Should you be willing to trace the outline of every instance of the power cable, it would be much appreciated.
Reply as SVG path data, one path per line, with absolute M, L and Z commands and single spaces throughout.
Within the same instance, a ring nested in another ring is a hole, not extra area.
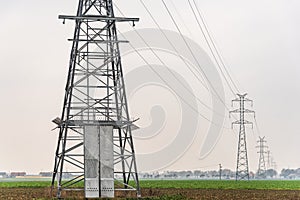
M 196 57 L 191 48 L 184 37 L 181 31 L 172 14 L 169 9 L 164 0 L 161 0 L 166 10 L 173 22 L 176 27 L 176 28 L 180 34 L 183 40 L 187 47 L 194 59 L 197 63 L 199 67 L 206 79 L 209 84 L 215 93 L 228 111 L 230 111 L 223 100 L 222 99 L 216 91 L 216 90 L 204 72 L 201 66 Z
M 169 43 L 177 54 L 180 55 L 175 46 L 173 44 L 166 35 L 164 31 L 163 31 L 161 27 L 156 20 L 146 5 L 143 1 L 144 0 L 140 0 L 141 3 L 153 21 L 159 29 Z M 182 57 L 180 56 L 180 57 L 187 67 L 190 68 L 190 67 Z M 198 79 L 205 88 L 209 91 L 210 90 L 206 87 L 207 86 L 203 84 L 201 80 Z M 212 95 L 217 97 L 218 99 L 219 97 L 213 93 L 211 93 Z M 195 73 L 194 76 L 196 76 Z M 224 102 L 223 103 L 224 105 Z M 228 108 L 227 109 L 228 111 Z
M 221 73 L 224 78 L 224 79 L 233 95 L 235 96 L 236 94 L 231 86 L 224 73 L 216 56 L 214 51 L 213 50 L 212 46 L 209 41 L 209 40 L 205 33 L 203 28 L 200 23 L 200 21 L 199 21 L 195 11 L 190 1 L 191 0 L 188 0 L 188 3 L 192 11 L 194 16 L 201 31 L 209 48 L 212 55 Z M 209 37 L 210 39 L 212 38 L 210 37 Z
M 185 24 L 184 19 L 178 10 L 176 6 L 173 1 L 170 1 L 176 13 L 179 17 L 182 23 L 186 29 L 189 33 L 191 37 L 194 37 L 191 31 L 188 27 L 186 23 Z
M 261 136 L 261 134 L 257 121 L 255 117 L 254 119 L 256 128 L 259 136 Z
M 240 92 L 237 86 L 233 80 L 232 76 L 230 74 L 222 57 L 218 50 L 217 45 L 216 45 L 212 36 L 210 32 L 207 24 L 204 17 L 201 13 L 200 10 L 197 5 L 195 1 L 196 0 L 193 0 L 193 2 L 197 11 L 198 15 L 199 15 L 202 22 L 206 31 L 208 34 L 208 36 L 213 46 L 213 48 L 214 48 L 221 63 L 226 73 L 234 87 L 239 94 Z
M 202 114 L 197 111 L 199 110 L 197 110 L 187 101 L 175 90 L 171 87 L 169 83 L 159 74 L 141 54 L 130 42 L 129 44 L 131 47 L 145 63 L 166 85 L 173 90 L 183 102 L 190 107 L 193 111 L 199 115 L 204 119 L 213 124 L 216 126 L 223 127 L 221 128 L 227 129 L 231 129 L 229 128 L 219 124 L 217 124 L 212 121 Z M 126 40 L 126 38 L 123 33 L 118 30 L 119 34 Z
M 172 47 L 173 49 L 191 72 L 196 76 L 185 59 L 182 57 L 174 45 L 167 36 L 155 19 L 143 1 L 144 0 L 140 0 L 141 3 L 154 22 L 168 42 Z M 178 82 L 195 98 L 204 106 L 210 110 L 223 117 L 225 116 L 220 114 L 219 114 L 210 107 L 203 102 L 202 102 L 200 98 L 199 98 L 186 87 L 176 76 L 169 68 L 167 69 Z M 146 45 L 151 51 L 158 59 L 163 65 L 166 65 L 164 61 L 155 53 L 151 47 L 139 33 L 138 30 L 134 29 L 139 37 L 141 38 Z M 209 91 L 209 88 L 202 82 L 203 81 L 198 79 L 203 86 Z
M 177 94 L 179 98 L 195 112 L 202 117 L 202 118 L 215 125 L 225 129 L 231 129 L 223 125 L 217 124 L 209 119 L 207 117 L 200 113 L 187 101 L 173 89 L 167 81 L 153 68 L 150 64 L 141 54 L 130 42 L 129 44 L 131 47 L 145 63 L 161 80 L 162 81 Z M 162 63 L 163 65 L 164 63 L 153 50 L 141 35 L 139 33 L 136 29 L 134 29 L 135 31 L 138 35 L 148 47 L 150 50 L 152 49 L 152 51 Z M 123 33 L 118 30 L 119 34 L 126 40 L 127 40 Z M 115 4 L 115 6 L 121 14 L 121 15 L 125 16 L 124 15 L 120 9 Z M 171 73 L 177 78 L 173 72 Z

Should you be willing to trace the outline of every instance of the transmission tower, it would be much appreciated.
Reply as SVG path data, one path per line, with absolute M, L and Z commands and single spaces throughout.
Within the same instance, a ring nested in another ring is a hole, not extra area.
M 118 40 L 116 22 L 130 22 L 134 23 L 140 19 L 136 18 L 115 17 L 112 0 L 79 0 L 77 14 L 73 16 L 61 15 L 58 19 L 75 21 L 75 29 L 73 38 L 68 40 L 72 42 L 72 48 L 70 56 L 69 69 L 61 118 L 57 118 L 52 121 L 58 125 L 59 131 L 52 182 L 52 189 L 57 181 L 57 197 L 64 195 L 63 191 L 80 189 L 85 191 L 85 198 L 114 197 L 115 190 L 128 191 L 135 191 L 140 197 L 140 191 L 132 133 L 133 121 L 130 120 L 123 76 L 122 66 L 119 48 L 119 44 L 126 41 Z M 84 181 L 84 188 L 76 188 L 76 184 Z
M 267 169 L 270 169 L 271 165 L 271 161 L 270 156 L 271 152 L 269 149 L 267 152 Z
M 235 114 L 239 114 L 239 120 L 236 121 L 232 123 L 232 129 L 234 125 L 239 125 L 239 135 L 238 148 L 237 159 L 236 176 L 236 180 L 249 180 L 249 176 L 248 157 L 247 153 L 246 136 L 246 125 L 250 125 L 249 124 L 253 126 L 253 123 L 246 120 L 245 119 L 245 115 L 250 113 L 251 114 L 255 114 L 255 112 L 251 110 L 245 108 L 245 104 L 246 102 L 250 102 L 252 107 L 253 105 L 253 101 L 247 98 L 246 99 L 247 94 L 237 94 L 238 98 L 232 100 L 232 104 L 237 103 L 239 104 L 239 108 L 230 112 L 230 114 L 235 113 Z
M 272 161 L 272 166 L 271 164 L 272 168 L 273 169 L 276 171 L 277 169 L 277 163 L 274 161 Z
M 260 145 L 256 146 L 259 150 L 257 153 L 259 153 L 259 158 L 258 173 L 257 171 L 258 176 L 264 176 L 266 171 L 265 154 L 269 152 L 266 151 L 267 146 L 265 144 L 266 142 L 265 137 L 259 137 L 259 140 L 256 142 Z
M 274 160 L 274 159 L 273 155 L 271 158 L 270 165 L 271 169 L 274 169 L 276 172 L 277 168 L 277 164 Z

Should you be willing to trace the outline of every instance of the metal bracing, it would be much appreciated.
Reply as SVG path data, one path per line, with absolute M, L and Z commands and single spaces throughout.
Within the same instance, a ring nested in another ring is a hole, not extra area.
M 249 173 L 248 160 L 247 149 L 246 130 L 246 125 L 250 125 L 249 124 L 253 126 L 253 123 L 246 120 L 245 119 L 245 115 L 248 114 L 255 114 L 255 112 L 251 110 L 245 108 L 245 103 L 247 102 L 251 102 L 251 106 L 253 105 L 253 101 L 249 99 L 245 98 L 247 94 L 241 95 L 242 94 L 237 94 L 238 98 L 233 100 L 232 103 L 237 103 L 239 104 L 239 108 L 230 112 L 230 114 L 234 113 L 239 114 L 240 119 L 232 123 L 232 127 L 234 125 L 239 125 L 239 135 L 238 148 L 237 159 L 236 176 L 236 180 L 249 180 Z
M 60 20 L 75 20 L 75 29 L 73 38 L 68 40 L 72 42 L 72 48 L 70 56 L 69 69 L 65 90 L 65 94 L 61 118 L 55 122 L 59 129 L 58 142 L 55 155 L 55 159 L 52 182 L 52 188 L 57 181 L 58 196 L 60 198 L 63 190 L 75 189 L 74 185 L 84 179 L 84 126 L 113 126 L 114 156 L 114 169 L 115 179 L 120 184 L 116 184 L 116 190 L 135 190 L 139 196 L 140 192 L 131 128 L 133 121 L 130 120 L 123 76 L 122 66 L 118 43 L 127 42 L 118 40 L 116 26 L 116 22 L 132 21 L 133 23 L 139 20 L 138 18 L 123 18 L 114 16 L 113 5 L 112 0 L 79 0 L 78 8 L 76 16 L 59 16 Z M 77 174 L 72 179 L 64 180 L 65 177 L 71 173 L 67 171 L 72 171 L 72 175 Z
M 260 150 L 256 153 L 259 153 L 259 162 L 258 169 L 257 173 L 259 177 L 261 177 L 265 176 L 266 169 L 265 154 L 268 153 L 266 150 L 267 149 L 265 137 L 259 137 L 259 140 L 257 142 L 259 145 L 255 147 L 259 149 Z

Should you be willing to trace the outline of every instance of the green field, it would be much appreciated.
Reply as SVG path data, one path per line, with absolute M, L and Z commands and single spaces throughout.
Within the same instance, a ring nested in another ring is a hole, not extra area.
M 30 180 L 22 181 L 20 180 L 16 181 L 10 180 L 8 181 L 0 181 L 0 188 L 37 188 L 48 187 L 52 184 L 51 183 L 50 181 L 28 181 Z
M 141 188 L 165 188 L 188 189 L 251 189 L 274 190 L 300 190 L 300 180 L 262 180 L 240 181 L 236 182 L 231 180 L 226 181 L 212 180 L 141 180 L 140 182 Z M 12 180 L 8 181 L 0 181 L 0 188 L 25 188 L 46 187 L 50 187 L 50 181 L 21 181 L 23 180 L 15 181 Z
M 221 181 L 217 180 L 153 180 L 151 181 L 141 181 L 141 188 L 176 188 L 180 189 L 181 188 L 186 189 L 190 188 L 191 189 L 257 189 L 278 190 L 300 190 L 300 180 L 294 181 L 284 180 L 262 180 L 240 181 L 237 182 L 232 180 Z

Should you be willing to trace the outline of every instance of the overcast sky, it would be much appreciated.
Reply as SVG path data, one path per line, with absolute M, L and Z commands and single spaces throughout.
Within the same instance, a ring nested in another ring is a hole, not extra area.
M 56 18 L 60 14 L 75 14 L 77 1 L 65 0 L 40 1 L 36 0 L 21 1 L 17 0 L 6 1 L 1 0 L 0 5 L 0 92 L 1 96 L 0 101 L 0 171 L 16 171 L 20 170 L 35 173 L 52 170 L 57 139 L 57 131 L 50 132 L 53 127 L 51 120 L 60 114 L 62 106 L 69 54 L 71 44 L 66 41 L 73 33 L 73 24 L 69 21 L 65 26 Z M 222 1 L 218 0 L 195 0 L 204 15 L 221 53 L 241 91 L 249 93 L 249 98 L 254 99 L 254 107 L 262 136 L 266 136 L 270 148 L 278 165 L 278 169 L 300 167 L 299 149 L 300 133 L 298 128 L 300 107 L 300 54 L 300 2 L 296 0 L 255 0 L 251 1 L 231 0 Z M 195 169 L 206 166 L 212 169 L 217 169 L 217 164 L 222 163 L 224 167 L 234 169 L 235 165 L 237 144 L 237 131 L 224 131 L 212 153 L 206 159 L 201 160 L 197 157 L 203 138 L 203 134 L 200 130 L 194 142 L 183 156 L 167 168 L 176 170 Z M 169 0 L 166 0 L 178 22 L 184 34 L 198 43 L 203 49 L 207 50 L 201 34 L 186 1 L 173 0 L 181 18 L 178 15 Z M 115 0 L 116 5 L 128 16 L 137 16 L 142 18 L 135 28 L 156 28 L 155 24 L 151 20 L 141 5 L 138 0 Z M 163 28 L 176 31 L 167 14 L 159 0 L 147 0 L 146 3 Z M 248 144 L 251 170 L 256 171 L 258 156 L 254 147 L 257 134 L 249 130 L 248 137 Z M 226 91 L 226 103 L 230 106 L 230 100 L 235 97 Z M 132 30 L 131 26 L 122 26 L 122 31 Z M 142 141 L 138 141 L 137 147 L 141 149 Z M 147 148 L 151 149 L 151 143 L 147 142 Z M 230 127 L 228 119 L 225 126 Z M 144 98 L 148 98 L 146 92 Z

